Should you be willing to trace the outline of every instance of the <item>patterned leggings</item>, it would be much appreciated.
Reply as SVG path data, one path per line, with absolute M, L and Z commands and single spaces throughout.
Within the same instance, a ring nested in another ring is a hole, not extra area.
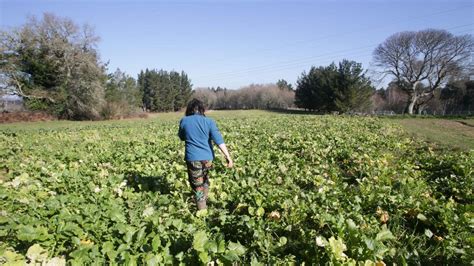
M 205 203 L 207 198 L 207 194 L 209 187 L 209 170 L 212 166 L 212 161 L 187 161 L 188 177 L 192 190 L 193 190 L 195 199 L 197 203 Z

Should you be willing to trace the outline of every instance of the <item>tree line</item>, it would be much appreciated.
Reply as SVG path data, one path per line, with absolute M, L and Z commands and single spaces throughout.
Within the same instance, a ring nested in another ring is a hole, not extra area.
M 259 109 L 286 109 L 294 107 L 294 92 L 289 84 L 285 80 L 281 80 L 276 84 L 252 84 L 241 88 L 237 90 L 227 90 L 229 89 L 219 87 L 215 88 L 197 88 L 192 96 L 204 102 L 209 109 Z
M 433 113 L 444 114 L 465 111 L 474 111 L 474 93 L 470 76 L 474 76 L 474 69 L 468 58 L 473 54 L 474 43 L 471 35 L 456 36 L 444 30 L 426 30 L 402 32 L 394 34 L 388 38 L 376 48 L 373 54 L 373 60 L 377 68 L 375 72 L 390 80 L 388 87 L 377 90 L 373 84 L 377 79 L 368 75 L 360 63 L 348 59 L 328 66 L 311 67 L 308 72 L 304 72 L 298 77 L 293 102 L 296 107 L 321 113 L 337 112 L 342 113 L 359 112 L 368 113 L 387 110 L 399 113 L 415 114 L 429 110 Z M 285 108 L 292 107 L 291 94 L 281 95 L 285 90 L 275 91 L 275 87 L 284 87 L 293 92 L 293 87 L 284 80 L 280 80 L 275 84 L 267 85 L 266 89 L 259 90 L 253 85 L 236 91 L 204 89 L 196 90 L 196 96 L 202 99 L 212 108 L 220 109 L 271 108 Z M 273 96 L 281 100 L 268 103 Z
M 469 57 L 473 53 L 474 43 L 471 35 L 455 36 L 447 31 L 431 29 L 396 33 L 389 37 L 375 49 L 373 56 L 376 72 L 391 81 L 386 88 L 376 90 L 374 83 L 375 76 L 370 76 L 360 63 L 350 60 L 345 60 L 325 66 L 313 66 L 297 78 L 296 87 L 282 79 L 273 84 L 252 84 L 233 91 L 222 87 L 192 89 L 191 80 L 185 72 L 150 69 L 141 70 L 136 79 L 118 69 L 112 73 L 108 73 L 107 64 L 100 60 L 97 45 L 99 38 L 89 25 L 79 27 L 71 20 L 46 13 L 40 21 L 33 16 L 23 25 L 14 29 L 0 31 L 0 84 L 4 93 L 19 95 L 28 109 L 44 111 L 61 118 L 78 120 L 87 119 L 104 119 L 133 114 L 139 112 L 152 112 L 175 111 L 182 109 L 192 96 L 204 101 L 209 109 L 283 109 L 296 107 L 321 113 L 334 112 L 367 112 L 386 110 L 411 114 L 431 110 L 441 113 L 474 109 L 474 95 L 473 82 L 468 78 L 474 74 L 473 66 L 469 66 Z

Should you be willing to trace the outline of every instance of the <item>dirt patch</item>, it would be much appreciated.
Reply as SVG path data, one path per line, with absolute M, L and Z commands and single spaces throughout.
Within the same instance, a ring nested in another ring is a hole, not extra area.
M 0 123 L 4 123 L 23 122 L 47 121 L 58 120 L 53 116 L 45 113 L 37 112 L 16 112 L 12 113 L 0 113 Z

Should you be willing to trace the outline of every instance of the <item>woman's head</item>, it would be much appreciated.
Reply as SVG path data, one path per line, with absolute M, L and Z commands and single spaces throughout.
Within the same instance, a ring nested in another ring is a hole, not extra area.
M 205 110 L 203 102 L 195 98 L 188 103 L 185 114 L 187 116 L 198 114 L 204 115 Z

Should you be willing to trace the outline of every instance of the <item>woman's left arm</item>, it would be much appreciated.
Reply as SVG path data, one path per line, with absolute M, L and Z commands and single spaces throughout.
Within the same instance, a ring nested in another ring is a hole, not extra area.
M 182 126 L 182 121 L 181 119 L 179 126 L 178 134 L 179 138 L 183 141 L 185 141 L 185 135 L 184 130 Z

